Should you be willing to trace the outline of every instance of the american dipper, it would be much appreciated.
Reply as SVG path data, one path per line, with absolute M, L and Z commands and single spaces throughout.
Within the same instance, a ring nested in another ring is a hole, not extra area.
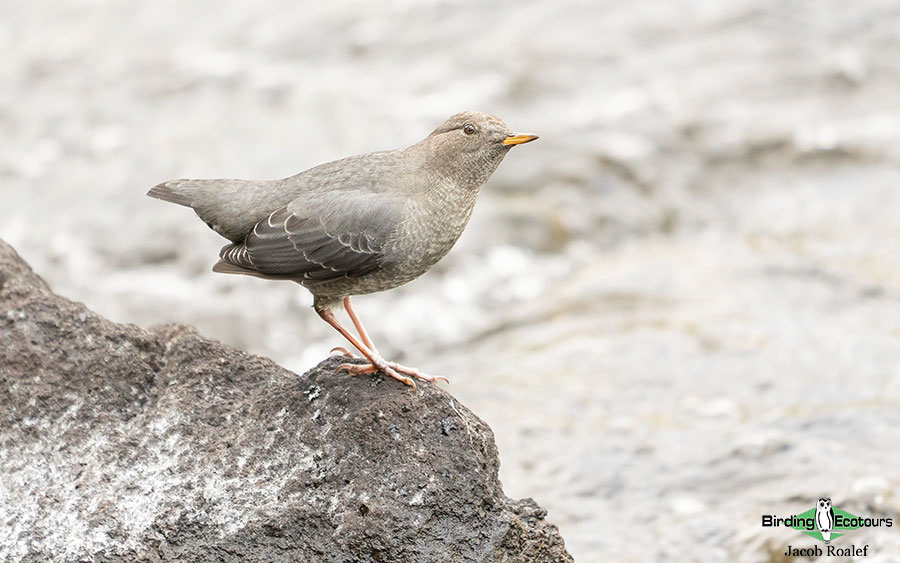
M 148 191 L 149 196 L 193 208 L 202 221 L 232 243 L 222 248 L 214 272 L 248 275 L 268 279 L 293 281 L 306 287 L 314 296 L 314 308 L 321 318 L 334 327 L 368 360 L 368 364 L 342 364 L 337 370 L 345 369 L 352 375 L 380 371 L 415 388 L 414 378 L 432 382 L 439 378 L 381 358 L 351 305 L 350 296 L 392 289 L 420 277 L 448 252 L 466 227 L 480 189 L 513 146 L 535 140 L 538 136 L 513 134 L 501 119 L 481 112 L 465 112 L 450 117 L 423 140 L 406 148 L 358 155 L 327 163 L 282 180 L 254 181 L 233 179 L 175 180 L 162 183 Z M 359 334 L 359 340 L 337 320 L 334 312 L 342 303 Z

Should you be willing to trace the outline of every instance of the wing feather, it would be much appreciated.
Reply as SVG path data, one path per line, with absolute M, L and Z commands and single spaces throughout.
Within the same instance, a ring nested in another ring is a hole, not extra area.
M 390 258 L 391 238 L 404 207 L 402 200 L 358 192 L 355 197 L 330 200 L 331 208 L 340 203 L 340 211 L 323 214 L 309 213 L 308 209 L 318 207 L 307 203 L 303 205 L 296 201 L 278 209 L 256 224 L 243 242 L 227 246 L 219 253 L 222 262 L 269 276 L 322 282 L 339 278 L 364 276 L 383 267 Z

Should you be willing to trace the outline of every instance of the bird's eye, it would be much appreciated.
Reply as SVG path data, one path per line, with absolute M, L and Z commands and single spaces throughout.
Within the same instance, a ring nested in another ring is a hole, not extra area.
M 466 135 L 471 135 L 475 133 L 476 131 L 476 127 L 472 124 L 468 123 L 463 126 L 463 130 Z

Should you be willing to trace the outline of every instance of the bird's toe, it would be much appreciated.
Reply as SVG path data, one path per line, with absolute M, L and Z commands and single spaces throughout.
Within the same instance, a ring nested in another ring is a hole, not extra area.
M 401 373 L 405 374 L 414 378 L 433 383 L 439 380 L 449 384 L 449 380 L 445 377 L 441 376 L 432 376 L 423 372 L 419 369 L 401 365 L 395 362 L 390 362 L 389 367 Z
M 377 367 L 371 364 L 349 364 L 345 363 L 337 366 L 336 371 L 347 370 L 350 375 L 353 376 L 361 374 L 372 373 L 379 371 Z
M 329 354 L 332 355 L 337 352 L 346 357 L 352 358 L 356 358 L 357 356 L 346 348 L 345 347 L 337 346 L 330 350 Z

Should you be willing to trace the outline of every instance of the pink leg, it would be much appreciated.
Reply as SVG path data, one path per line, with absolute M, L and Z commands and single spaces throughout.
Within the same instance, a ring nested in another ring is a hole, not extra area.
M 376 355 L 378 355 L 377 351 L 361 321 L 353 309 L 350 296 L 346 296 L 343 301 L 344 307 L 357 330 L 364 344 Z M 406 367 L 395 362 L 388 362 L 388 366 L 401 373 L 426 381 L 433 382 L 439 379 L 449 383 L 446 377 L 439 376 L 431 376 L 422 372 L 415 368 Z
M 346 296 L 343 301 L 344 307 L 358 332 L 364 344 L 373 352 L 378 353 L 370 338 L 366 330 L 359 319 L 351 305 L 351 300 L 350 296 Z
M 378 356 L 374 354 L 354 337 L 352 334 L 343 327 L 331 311 L 327 310 L 316 310 L 321 318 L 327 322 L 337 330 L 355 347 L 369 360 L 370 364 L 361 366 L 352 364 L 342 364 L 338 369 L 348 369 L 352 376 L 361 373 L 369 373 L 380 370 L 392 377 L 402 382 L 415 388 L 415 383 L 409 378 L 399 374 Z
M 388 375 L 402 382 L 415 388 L 414 378 L 433 383 L 439 379 L 449 383 L 446 378 L 438 376 L 431 376 L 416 369 L 403 366 L 394 362 L 388 362 L 383 359 L 374 348 L 368 335 L 350 303 L 349 297 L 346 297 L 344 303 L 350 317 L 358 331 L 363 342 L 356 339 L 347 329 L 343 327 L 331 311 L 327 310 L 316 310 L 320 317 L 341 333 L 370 363 L 361 365 L 357 364 L 341 364 L 337 370 L 345 369 L 352 375 L 382 371 Z M 406 377 L 400 373 L 410 376 Z

